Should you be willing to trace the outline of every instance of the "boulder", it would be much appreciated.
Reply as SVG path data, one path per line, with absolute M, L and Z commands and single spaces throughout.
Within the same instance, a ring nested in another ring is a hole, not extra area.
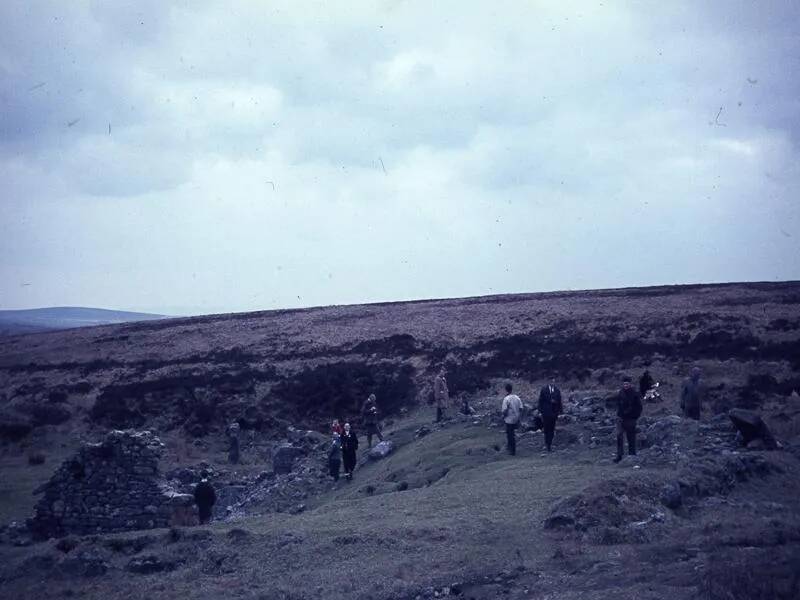
M 132 559 L 126 566 L 126 570 L 133 573 L 142 574 L 146 574 L 170 571 L 174 570 L 178 565 L 177 561 L 157 555 L 147 555 Z
M 761 417 L 753 411 L 742 409 L 731 409 L 728 414 L 730 419 L 742 438 L 743 445 L 748 446 L 753 440 L 762 440 L 765 448 L 772 451 L 778 447 L 774 437 Z
M 424 425 L 415 431 L 414 437 L 418 439 L 423 437 L 429 434 L 432 431 L 426 426 Z
M 379 443 L 374 447 L 369 450 L 369 455 L 370 459 L 375 460 L 379 460 L 387 456 L 392 453 L 394 449 L 394 444 L 390 441 L 386 440 Z
M 681 487 L 677 481 L 670 481 L 664 485 L 661 491 L 660 498 L 662 503 L 665 506 L 674 510 L 680 507 L 683 501 Z
M 296 447 L 291 444 L 281 444 L 273 453 L 272 459 L 273 465 L 273 471 L 277 474 L 286 474 L 291 472 L 295 460 L 304 454 L 303 453 L 302 449 Z

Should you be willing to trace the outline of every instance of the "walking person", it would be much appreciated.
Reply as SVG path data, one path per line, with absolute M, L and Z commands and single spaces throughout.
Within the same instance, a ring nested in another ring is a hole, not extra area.
M 702 405 L 705 393 L 705 385 L 701 378 L 701 372 L 698 367 L 694 367 L 689 378 L 685 379 L 682 385 L 681 398 L 680 406 L 683 412 L 684 416 L 696 420 L 700 420 Z
M 555 384 L 555 379 L 552 377 L 550 383 L 542 387 L 539 397 L 538 406 L 544 432 L 546 449 L 550 453 L 557 419 L 563 409 L 561 391 Z
M 352 480 L 354 469 L 356 465 L 356 454 L 358 447 L 358 439 L 356 434 L 351 429 L 350 423 L 346 422 L 344 426 L 344 432 L 341 437 L 343 463 L 345 474 L 348 480 Z
M 516 430 L 518 427 L 522 416 L 523 404 L 518 395 L 512 393 L 512 384 L 508 383 L 504 386 L 507 393 L 502 402 L 501 411 L 506 426 L 507 446 L 509 454 L 513 456 L 516 454 Z
M 365 402 L 362 408 L 362 418 L 366 432 L 368 444 L 368 448 L 372 448 L 372 436 L 376 434 L 380 442 L 384 440 L 379 425 L 379 414 L 377 406 L 375 393 L 372 393 Z
M 636 432 L 637 420 L 641 415 L 643 407 L 641 397 L 637 391 L 631 386 L 631 378 L 626 376 L 623 380 L 623 385 L 617 397 L 618 402 L 617 411 L 617 425 L 616 429 L 617 439 L 617 455 L 613 462 L 619 463 L 623 457 L 624 444 L 623 437 L 627 437 L 629 455 L 636 455 Z
M 330 474 L 336 483 L 339 480 L 341 463 L 342 461 L 342 449 L 341 436 L 335 432 L 332 435 L 332 439 L 328 454 L 328 462 Z
M 434 379 L 434 385 L 433 389 L 434 393 L 434 398 L 436 406 L 436 421 L 437 423 L 441 421 L 445 418 L 446 410 L 449 405 L 450 400 L 446 377 L 446 371 L 443 365 Z
M 208 479 L 208 473 L 204 470 L 201 476 L 201 480 L 196 486 L 194 490 L 194 496 L 195 502 L 198 508 L 199 524 L 206 524 L 211 520 L 213 506 L 216 501 L 216 494 L 214 488 Z

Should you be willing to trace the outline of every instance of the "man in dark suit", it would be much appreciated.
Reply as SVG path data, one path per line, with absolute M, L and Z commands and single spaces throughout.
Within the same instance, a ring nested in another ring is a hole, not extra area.
M 626 376 L 623 380 L 623 386 L 617 397 L 617 455 L 613 462 L 618 463 L 623 459 L 623 436 L 627 436 L 629 455 L 633 456 L 636 455 L 636 431 L 637 421 L 642 413 L 643 407 L 641 397 L 637 391 L 631 386 L 631 378 Z
M 216 501 L 216 496 L 214 488 L 208 480 L 209 473 L 206 471 L 201 472 L 201 480 L 196 486 L 194 492 L 195 501 L 198 507 L 199 517 L 200 524 L 205 524 L 210 521 L 212 514 L 212 508 Z
M 546 448 L 550 453 L 557 419 L 563 408 L 560 389 L 555 384 L 555 378 L 551 378 L 550 383 L 542 387 L 540 392 L 538 405 L 543 424 Z

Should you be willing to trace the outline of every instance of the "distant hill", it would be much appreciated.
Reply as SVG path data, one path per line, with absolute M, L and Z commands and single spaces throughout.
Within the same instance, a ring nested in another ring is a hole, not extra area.
M 50 307 L 46 308 L 19 310 L 0 310 L 0 335 L 9 335 L 77 328 L 91 326 L 160 319 L 166 318 L 162 315 L 81 307 Z

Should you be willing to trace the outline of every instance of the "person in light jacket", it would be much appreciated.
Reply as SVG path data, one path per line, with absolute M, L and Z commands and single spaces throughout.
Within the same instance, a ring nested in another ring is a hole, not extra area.
M 524 406 L 521 400 L 517 395 L 512 393 L 513 388 L 511 384 L 507 383 L 505 387 L 507 394 L 504 398 L 501 405 L 501 410 L 505 425 L 506 425 L 507 447 L 509 454 L 513 456 L 516 454 L 516 430 L 519 426 Z
M 446 378 L 446 371 L 443 365 L 434 379 L 434 387 L 433 385 L 434 398 L 436 406 L 436 422 L 440 422 L 445 418 L 447 409 L 450 403 L 449 393 Z

